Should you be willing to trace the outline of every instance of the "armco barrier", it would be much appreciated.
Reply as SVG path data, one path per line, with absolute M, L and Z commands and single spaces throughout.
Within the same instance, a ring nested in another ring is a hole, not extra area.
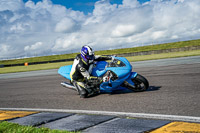
M 126 57 L 131 56 L 146 55 L 156 54 L 165 53 L 176 52 L 187 51 L 196 50 L 200 49 L 200 46 L 193 46 L 191 47 L 174 48 L 172 49 L 156 50 L 148 51 L 137 52 L 131 53 L 117 54 L 117 56 Z
M 48 61 L 37 62 L 33 62 L 27 64 L 29 65 L 41 64 L 52 63 L 61 62 L 68 61 L 72 61 L 75 59 L 64 59 L 60 60 Z M 24 63 L 19 63 L 21 64 L 12 64 L 4 65 L 4 67 L 8 67 L 17 66 L 24 66 Z
M 149 55 L 154 54 L 167 53 L 174 52 L 187 51 L 196 50 L 200 49 L 200 46 L 191 46 L 193 47 L 188 47 L 176 48 L 170 49 L 158 50 L 146 51 L 138 52 L 130 53 L 116 54 L 114 55 L 121 57 L 135 56 L 142 55 Z M 72 61 L 75 59 L 73 58 L 69 59 L 63 59 L 59 60 L 49 61 L 36 62 L 28 63 L 28 65 L 42 64 L 49 63 L 55 63 L 59 62 Z M 3 65 L 3 67 L 21 66 L 24 66 L 24 63 L 20 63 L 22 64 L 13 64 Z M 0 67 L 1 69 L 1 64 Z
M 5 66 L 2 64 L 0 64 L 0 68 L 3 68 Z

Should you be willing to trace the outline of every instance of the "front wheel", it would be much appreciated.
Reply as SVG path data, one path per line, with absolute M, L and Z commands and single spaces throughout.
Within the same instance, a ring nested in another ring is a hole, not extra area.
M 147 79 L 141 75 L 140 74 L 136 74 L 138 75 L 134 78 L 130 80 L 132 80 L 132 83 L 133 81 L 135 85 L 134 86 L 129 84 L 127 88 L 136 92 L 140 92 L 145 91 L 148 89 L 149 85 L 149 83 Z

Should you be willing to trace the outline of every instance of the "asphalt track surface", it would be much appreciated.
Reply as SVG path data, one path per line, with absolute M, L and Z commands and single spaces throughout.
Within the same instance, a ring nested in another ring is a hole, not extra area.
M 137 93 L 133 92 L 125 93 L 127 92 L 121 92 L 113 94 L 101 94 L 91 98 L 83 99 L 79 98 L 76 92 L 63 87 L 60 84 L 61 81 L 65 81 L 65 79 L 56 73 L 56 70 L 41 71 L 15 74 L 0 74 L 0 108 L 32 108 L 55 109 L 89 110 L 121 112 L 143 113 L 172 115 L 191 116 L 199 117 L 200 115 L 200 56 L 196 56 L 194 57 L 189 57 L 173 59 L 167 59 L 152 61 L 145 61 L 132 63 L 133 67 L 133 70 L 144 76 L 149 80 L 150 88 L 145 92 L 141 92 Z

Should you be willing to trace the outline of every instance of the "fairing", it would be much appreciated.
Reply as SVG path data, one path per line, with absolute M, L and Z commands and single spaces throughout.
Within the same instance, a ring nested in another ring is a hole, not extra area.
M 64 77 L 70 80 L 71 80 L 70 75 L 70 70 L 71 72 L 72 65 L 67 65 L 69 66 L 63 66 L 58 69 L 58 73 Z
M 124 81 L 126 81 L 133 85 L 135 85 L 134 84 L 131 79 L 137 76 L 137 74 L 136 72 L 132 72 L 132 67 L 128 60 L 126 58 L 122 57 L 115 57 L 115 62 L 116 60 L 118 64 L 117 66 L 117 63 L 115 67 L 110 67 L 109 62 L 103 61 L 97 62 L 94 67 L 92 71 L 92 75 L 94 76 L 101 77 L 108 71 L 110 71 L 114 72 L 117 76 L 118 78 L 115 80 L 114 81 L 110 80 L 107 82 L 105 82 L 101 83 L 100 88 L 101 92 L 111 92 L 115 90 L 119 90 L 128 89 L 121 86 L 122 85 Z M 68 79 L 71 80 L 70 76 L 70 72 L 72 67 L 72 65 L 68 65 L 70 66 L 66 66 L 60 67 L 60 69 L 58 71 L 59 74 Z M 120 61 L 121 63 L 123 65 L 120 65 Z

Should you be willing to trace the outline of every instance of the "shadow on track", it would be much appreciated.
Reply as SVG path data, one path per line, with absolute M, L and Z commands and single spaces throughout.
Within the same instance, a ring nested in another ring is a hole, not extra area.
M 125 90 L 117 90 L 110 93 L 100 93 L 99 95 L 99 93 L 86 97 L 88 98 L 92 98 L 103 94 L 107 94 L 114 95 L 121 94 L 134 93 L 143 93 L 141 92 L 135 92 L 131 90 L 127 89 Z M 162 86 L 149 86 L 149 88 L 145 91 L 142 92 L 157 91 L 161 88 L 161 87 Z
M 162 86 L 148 86 L 150 87 L 146 90 L 149 91 L 155 91 L 159 90 Z
M 127 89 L 128 90 L 120 90 L 114 91 L 111 93 L 100 93 L 103 94 L 108 94 L 112 95 L 119 94 L 134 93 L 141 93 L 139 92 L 135 92 L 131 90 Z M 162 87 L 160 86 L 149 86 L 149 88 L 145 91 L 142 92 L 151 91 L 157 91 Z

